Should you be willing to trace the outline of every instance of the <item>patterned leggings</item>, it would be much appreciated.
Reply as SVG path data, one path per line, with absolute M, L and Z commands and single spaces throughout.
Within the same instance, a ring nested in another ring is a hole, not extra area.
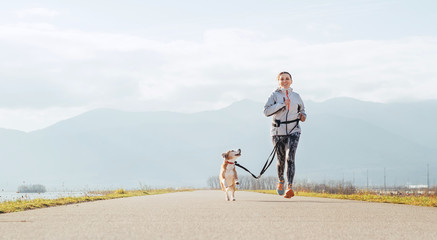
M 277 167 L 278 177 L 280 181 L 284 181 L 284 175 L 285 163 L 287 160 L 287 176 L 288 184 L 292 184 L 294 179 L 295 171 L 295 156 L 300 136 L 300 132 L 294 132 L 289 137 L 285 136 L 272 136 L 273 144 L 277 144 L 278 149 L 277 152 Z

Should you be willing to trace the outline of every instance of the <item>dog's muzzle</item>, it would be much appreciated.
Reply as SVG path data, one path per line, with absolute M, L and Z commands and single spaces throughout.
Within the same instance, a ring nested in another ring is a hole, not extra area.
M 241 156 L 241 149 L 238 149 L 238 153 L 234 156 Z

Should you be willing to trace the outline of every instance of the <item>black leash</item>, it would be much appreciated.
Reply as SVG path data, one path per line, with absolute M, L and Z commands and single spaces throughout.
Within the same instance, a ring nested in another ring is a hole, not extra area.
M 248 169 L 241 165 L 236 162 L 238 161 L 233 162 L 235 163 L 235 166 L 237 166 L 241 168 L 249 173 L 256 179 L 258 179 L 258 177 L 256 176 L 248 170 Z
M 275 145 L 265 164 L 259 175 L 260 176 L 256 176 L 246 168 L 243 166 L 237 163 L 237 161 L 235 161 L 235 166 L 237 166 L 241 168 L 252 175 L 255 179 L 259 179 L 265 172 L 269 167 L 273 161 L 277 151 L 277 144 L 275 144 Z
M 255 179 L 258 179 L 265 173 L 272 163 L 277 152 L 277 144 L 279 141 L 274 145 L 274 146 L 272 151 L 269 156 L 260 173 L 259 176 L 256 176 L 246 168 L 235 161 L 235 166 L 237 166 L 241 168 L 252 175 Z M 286 135 L 288 139 L 291 135 L 291 132 L 298 126 L 300 119 L 295 119 L 295 120 L 287 122 L 280 122 L 283 123 L 287 123 L 296 122 L 296 124 L 290 131 L 287 135 Z M 280 125 L 279 123 L 278 126 Z

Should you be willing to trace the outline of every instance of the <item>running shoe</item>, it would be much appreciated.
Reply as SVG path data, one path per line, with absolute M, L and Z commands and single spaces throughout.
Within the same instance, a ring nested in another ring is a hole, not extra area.
M 281 181 L 280 180 L 277 186 L 277 191 L 278 195 L 281 195 L 281 197 L 284 193 L 284 180 Z
M 294 191 L 292 189 L 292 184 L 289 184 L 286 192 L 284 197 L 286 198 L 290 198 L 294 196 Z

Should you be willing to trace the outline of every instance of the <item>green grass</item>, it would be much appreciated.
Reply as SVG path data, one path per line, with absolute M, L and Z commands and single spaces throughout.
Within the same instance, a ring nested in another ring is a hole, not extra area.
M 122 189 L 118 189 L 115 191 L 108 191 L 92 192 L 92 194 L 101 194 L 101 196 L 94 196 L 72 197 L 68 197 L 56 199 L 45 199 L 23 200 L 10 201 L 0 202 L 0 213 L 6 213 L 15 212 L 33 209 L 40 208 L 62 205 L 73 204 L 92 201 L 104 200 L 137 196 L 151 195 L 169 193 L 174 192 L 191 191 L 189 190 L 177 190 L 168 188 L 170 189 L 166 189 L 148 190 L 147 191 L 141 190 L 137 190 L 129 191 Z
M 361 193 L 347 195 L 341 194 L 313 193 L 315 192 L 296 192 L 296 196 L 313 197 L 329 198 L 355 200 L 362 201 L 375 202 L 390 203 L 411 205 L 433 207 L 437 207 L 437 196 L 397 196 L 383 195 L 379 195 L 372 193 L 365 192 Z M 277 194 L 275 190 L 252 190 L 255 192 L 270 194 Z

